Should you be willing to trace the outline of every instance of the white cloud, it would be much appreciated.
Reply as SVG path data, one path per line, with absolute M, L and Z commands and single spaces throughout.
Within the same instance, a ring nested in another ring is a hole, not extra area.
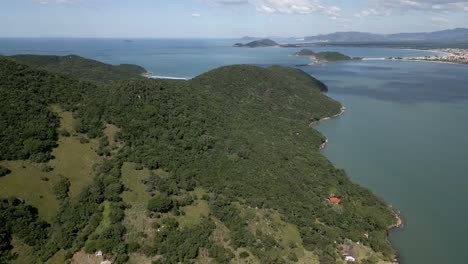
M 369 6 L 374 9 L 379 11 L 375 14 L 370 15 L 377 15 L 387 14 L 393 12 L 422 11 L 436 13 L 449 12 L 463 12 L 468 11 L 468 0 L 368 0 Z
M 50 4 L 72 4 L 78 2 L 78 0 L 32 0 L 33 2 L 45 5 Z
M 388 16 L 395 13 L 399 13 L 400 14 L 412 11 L 417 11 L 429 13 L 434 15 L 430 20 L 435 23 L 445 23 L 441 17 L 435 21 L 432 19 L 437 17 L 437 14 L 444 14 L 456 12 L 468 12 L 468 0 L 368 0 L 368 7 L 360 12 L 354 14 L 354 17 L 359 18 Z
M 204 2 L 211 5 L 222 6 L 233 6 L 250 5 L 254 7 L 258 12 L 270 14 L 292 14 L 305 15 L 309 14 L 316 13 L 327 15 L 331 17 L 339 17 L 341 14 L 341 8 L 337 6 L 323 4 L 323 0 L 204 0 Z
M 441 24 L 446 23 L 450 22 L 448 21 L 450 20 L 444 17 L 431 17 L 430 20 L 431 22 L 435 23 L 439 23 Z
M 197 13 L 193 13 L 190 15 L 194 18 L 198 18 L 202 16 L 201 14 Z

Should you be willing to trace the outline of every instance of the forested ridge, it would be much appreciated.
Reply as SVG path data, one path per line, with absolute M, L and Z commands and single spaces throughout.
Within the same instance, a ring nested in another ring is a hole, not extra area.
M 298 247 L 316 255 L 320 263 L 335 263 L 344 259 L 339 246 L 348 240 L 361 242 L 382 255 L 382 259 L 391 259 L 394 253 L 387 239 L 388 227 L 395 222 L 392 210 L 381 200 L 365 189 L 351 182 L 343 171 L 334 167 L 318 150 L 325 137 L 308 125 L 312 122 L 338 113 L 342 105 L 321 93 L 327 88 L 321 82 L 299 70 L 276 66 L 266 68 L 244 65 L 227 66 L 213 70 L 188 81 L 173 80 L 117 78 L 107 83 L 95 75 L 108 69 L 100 68 L 76 80 L 66 76 L 67 69 L 44 57 L 53 73 L 17 62 L 9 58 L 0 58 L 1 128 L 0 143 L 2 159 L 30 159 L 36 162 L 44 162 L 52 158 L 50 150 L 56 146 L 59 129 L 57 115 L 49 109 L 51 104 L 57 104 L 74 113 L 76 133 L 86 134 L 89 139 L 100 138 L 99 153 L 107 158 L 95 169 L 94 182 L 74 198 L 68 196 L 70 182 L 63 177 L 53 189 L 61 207 L 51 223 L 42 222 L 34 209 L 17 200 L 3 200 L 0 215 L 8 224 L 0 230 L 0 236 L 5 238 L 0 246 L 2 263 L 14 259 L 9 242 L 14 237 L 35 248 L 34 259 L 40 264 L 62 252 L 68 259 L 83 247 L 88 254 L 100 250 L 117 263 L 127 263 L 131 254 L 143 254 L 157 263 L 191 263 L 205 256 L 216 263 L 228 263 L 230 259 L 237 258 L 262 263 L 289 263 L 298 261 Z M 135 172 L 144 168 L 151 173 L 142 183 L 146 189 L 142 193 L 148 196 L 146 214 L 156 232 L 150 244 L 129 240 L 128 212 L 136 205 L 122 199 L 122 192 L 133 192 L 122 181 L 123 165 L 130 162 L 137 165 Z M 259 230 L 253 232 L 251 211 L 278 213 L 282 222 L 295 225 L 300 235 L 299 244 L 284 245 L 282 239 Z M 181 225 L 180 219 L 186 212 L 185 207 L 205 203 L 209 213 L 190 226 Z M 22 215 L 32 232 L 42 230 L 42 235 L 31 239 L 19 233 L 17 223 L 9 220 L 12 214 Z M 109 141 L 102 131 L 107 123 L 119 128 L 115 139 L 120 146 L 112 151 L 106 150 Z M 221 242 L 215 238 L 222 225 L 230 234 Z M 331 195 L 340 197 L 342 202 L 337 206 L 326 200 Z M 196 190 L 206 190 L 204 195 L 196 194 Z M 36 64 L 41 64 L 41 56 L 37 56 Z
M 18 61 L 47 70 L 54 73 L 59 73 L 69 77 L 81 80 L 100 82 L 104 82 L 120 80 L 128 78 L 140 78 L 146 71 L 143 67 L 131 64 L 122 64 L 116 66 L 88 59 L 75 55 L 58 56 L 48 55 L 14 55 L 9 57 Z

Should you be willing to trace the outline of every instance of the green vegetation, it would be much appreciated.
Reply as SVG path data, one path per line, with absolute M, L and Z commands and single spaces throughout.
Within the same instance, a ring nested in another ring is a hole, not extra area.
M 308 49 L 302 49 L 302 50 L 293 54 L 295 56 L 308 56 L 313 57 L 319 62 L 331 62 L 342 61 L 350 60 L 354 59 L 350 57 L 339 52 L 322 52 L 316 53 Z
M 147 72 L 144 68 L 136 65 L 128 64 L 122 64 L 116 66 L 84 58 L 76 55 L 56 56 L 32 55 L 15 55 L 9 57 L 30 65 L 39 67 L 43 69 L 51 72 L 60 74 L 80 80 L 100 82 L 116 81 L 128 78 L 141 78 L 143 74 Z
M 70 180 L 67 178 L 63 176 L 60 176 L 58 182 L 54 185 L 53 190 L 54 194 L 57 199 L 58 200 L 63 202 L 67 197 L 68 199 L 68 195 L 70 187 Z
M 316 53 L 311 50 L 307 49 L 302 49 L 302 50 L 293 54 L 295 56 L 314 56 Z
M 387 239 L 387 227 L 395 222 L 392 210 L 367 190 L 351 182 L 342 170 L 337 169 L 317 150 L 324 139 L 320 133 L 308 126 L 313 121 L 339 113 L 341 105 L 323 94 L 325 85 L 301 71 L 277 66 L 266 68 L 238 65 L 219 68 L 187 81 L 147 79 L 131 79 L 103 83 L 87 75 L 80 81 L 18 63 L 10 59 L 0 58 L 0 88 L 2 104 L 19 106 L 1 108 L 1 120 L 13 135 L 3 133 L 0 138 L 1 148 L 10 151 L 1 159 L 14 159 L 18 161 L 0 161 L 13 172 L 0 179 L 1 197 L 15 195 L 33 204 L 36 200 L 23 198 L 21 190 L 3 189 L 3 180 L 37 181 L 35 188 L 42 188 L 56 204 L 55 217 L 48 217 L 49 225 L 40 223 L 37 212 L 27 222 L 32 233 L 42 230 L 37 242 L 8 225 L 0 229 L 2 238 L 1 253 L 6 259 L 11 256 L 12 236 L 18 237 L 21 243 L 35 247 L 33 259 L 39 263 L 52 259 L 68 259 L 84 248 L 88 254 L 101 249 L 106 258 L 114 257 L 115 263 L 126 263 L 142 259 L 165 263 L 208 261 L 227 263 L 232 259 L 242 259 L 257 263 L 284 263 L 297 261 L 304 263 L 334 263 L 342 258 L 340 246 L 345 240 L 360 241 L 386 259 L 392 258 L 394 253 Z M 340 205 L 333 206 L 325 199 L 332 193 L 342 199 Z M 46 161 L 53 157 L 46 165 L 53 169 L 42 171 L 43 166 L 30 160 Z M 42 147 L 25 149 L 24 143 L 32 140 Z M 17 210 L 18 202 L 3 204 L 7 210 Z M 21 169 L 38 170 L 35 175 L 20 173 Z M 24 117 L 25 122 L 17 122 L 11 111 Z M 31 128 L 29 133 L 20 133 L 26 123 Z M 70 156 L 78 160 L 78 168 L 69 162 Z M 59 126 L 71 135 L 58 134 Z M 55 189 L 60 203 L 51 195 Z M 82 159 L 85 150 L 93 153 Z M 37 113 L 41 118 L 26 117 Z M 60 176 L 67 175 L 69 183 Z M 28 102 L 22 95 L 31 97 Z
M 234 47 L 245 47 L 252 48 L 265 47 L 269 47 L 278 46 L 278 42 L 277 44 L 275 41 L 268 39 L 262 39 L 260 40 L 256 40 L 245 44 L 239 43 L 234 44 Z
M 7 168 L 0 165 L 0 177 L 2 177 L 6 175 L 11 173 L 11 170 Z
M 163 194 L 159 194 L 152 198 L 148 201 L 148 210 L 152 211 L 153 212 L 157 212 L 164 213 L 170 211 L 173 207 L 173 203 L 172 199 L 168 197 L 169 196 Z

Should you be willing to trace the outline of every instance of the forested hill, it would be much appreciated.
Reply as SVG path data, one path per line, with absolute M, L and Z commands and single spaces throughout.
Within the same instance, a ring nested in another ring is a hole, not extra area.
M 278 42 L 277 44 L 275 41 L 268 39 L 259 39 L 261 40 L 256 40 L 245 44 L 239 43 L 234 44 L 234 47 L 246 47 L 250 48 L 267 47 L 271 47 L 278 46 Z
M 293 54 L 295 56 L 307 56 L 312 57 L 321 62 L 330 62 L 343 61 L 352 60 L 353 58 L 339 52 L 333 52 L 329 51 L 321 52 L 316 53 L 308 49 L 302 49 L 302 50 Z
M 57 56 L 41 55 L 15 55 L 10 57 L 18 61 L 34 66 L 40 67 L 51 72 L 62 74 L 66 76 L 82 80 L 102 82 L 119 80 L 127 78 L 141 78 L 146 71 L 143 67 L 137 65 L 127 64 L 116 65 L 116 66 L 81 57 L 76 55 Z
M 26 205 L 36 201 L 17 195 L 22 201 L 11 199 L 0 202 L 0 221 L 7 224 L 0 228 L 0 262 L 11 259 L 11 252 L 20 252 L 20 258 L 28 257 L 30 263 L 40 263 L 50 259 L 60 263 L 99 251 L 117 263 L 140 263 L 144 261 L 158 263 L 228 263 L 232 260 L 243 263 L 335 263 L 344 259 L 345 248 L 354 247 L 356 251 L 368 252 L 358 259 L 372 263 L 393 258 L 394 253 L 387 239 L 388 227 L 395 222 L 392 210 L 382 201 L 367 190 L 351 182 L 342 170 L 335 168 L 318 150 L 325 137 L 309 126 L 310 122 L 340 112 L 341 105 L 323 94 L 325 85 L 301 71 L 279 66 L 266 68 L 244 65 L 227 66 L 213 70 L 188 81 L 148 79 L 131 79 L 95 85 L 48 73 L 11 60 L 0 58 L 0 88 L 2 104 L 0 124 L 14 135 L 0 134 L 0 143 L 13 153 L 7 159 L 32 159 L 32 155 L 13 155 L 26 146 L 36 154 L 47 153 L 58 144 L 79 140 L 84 148 L 98 139 L 99 146 L 91 149 L 103 157 L 95 168 L 93 180 L 76 195 L 69 191 L 80 179 L 60 175 L 54 182 L 54 188 L 48 187 L 49 178 L 68 157 L 60 151 L 57 160 L 47 161 L 51 154 L 37 161 L 44 162 L 43 181 L 32 192 L 48 190 L 54 193 L 59 204 L 56 214 L 47 224 L 40 220 L 44 210 L 51 210 L 46 203 L 37 211 Z M 25 169 L 36 166 L 32 161 L 0 162 L 7 174 L 0 178 L 0 197 L 17 185 L 7 185 Z M 61 131 L 58 142 L 58 118 L 51 105 L 58 105 L 73 113 L 75 125 L 67 131 Z M 13 149 L 6 140 L 29 143 Z M 340 204 L 329 202 L 329 196 L 340 197 Z M 48 140 L 48 147 L 38 147 L 37 141 Z M 17 250 L 19 244 L 30 247 L 30 251 Z M 26 124 L 28 133 L 18 133 Z M 109 134 L 109 128 L 113 128 L 116 134 Z

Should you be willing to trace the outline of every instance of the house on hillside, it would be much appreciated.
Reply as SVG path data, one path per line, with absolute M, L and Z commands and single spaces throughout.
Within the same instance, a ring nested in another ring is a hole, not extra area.
M 335 196 L 331 196 L 329 197 L 328 198 L 329 202 L 333 203 L 334 204 L 339 204 L 341 201 L 341 199 Z

